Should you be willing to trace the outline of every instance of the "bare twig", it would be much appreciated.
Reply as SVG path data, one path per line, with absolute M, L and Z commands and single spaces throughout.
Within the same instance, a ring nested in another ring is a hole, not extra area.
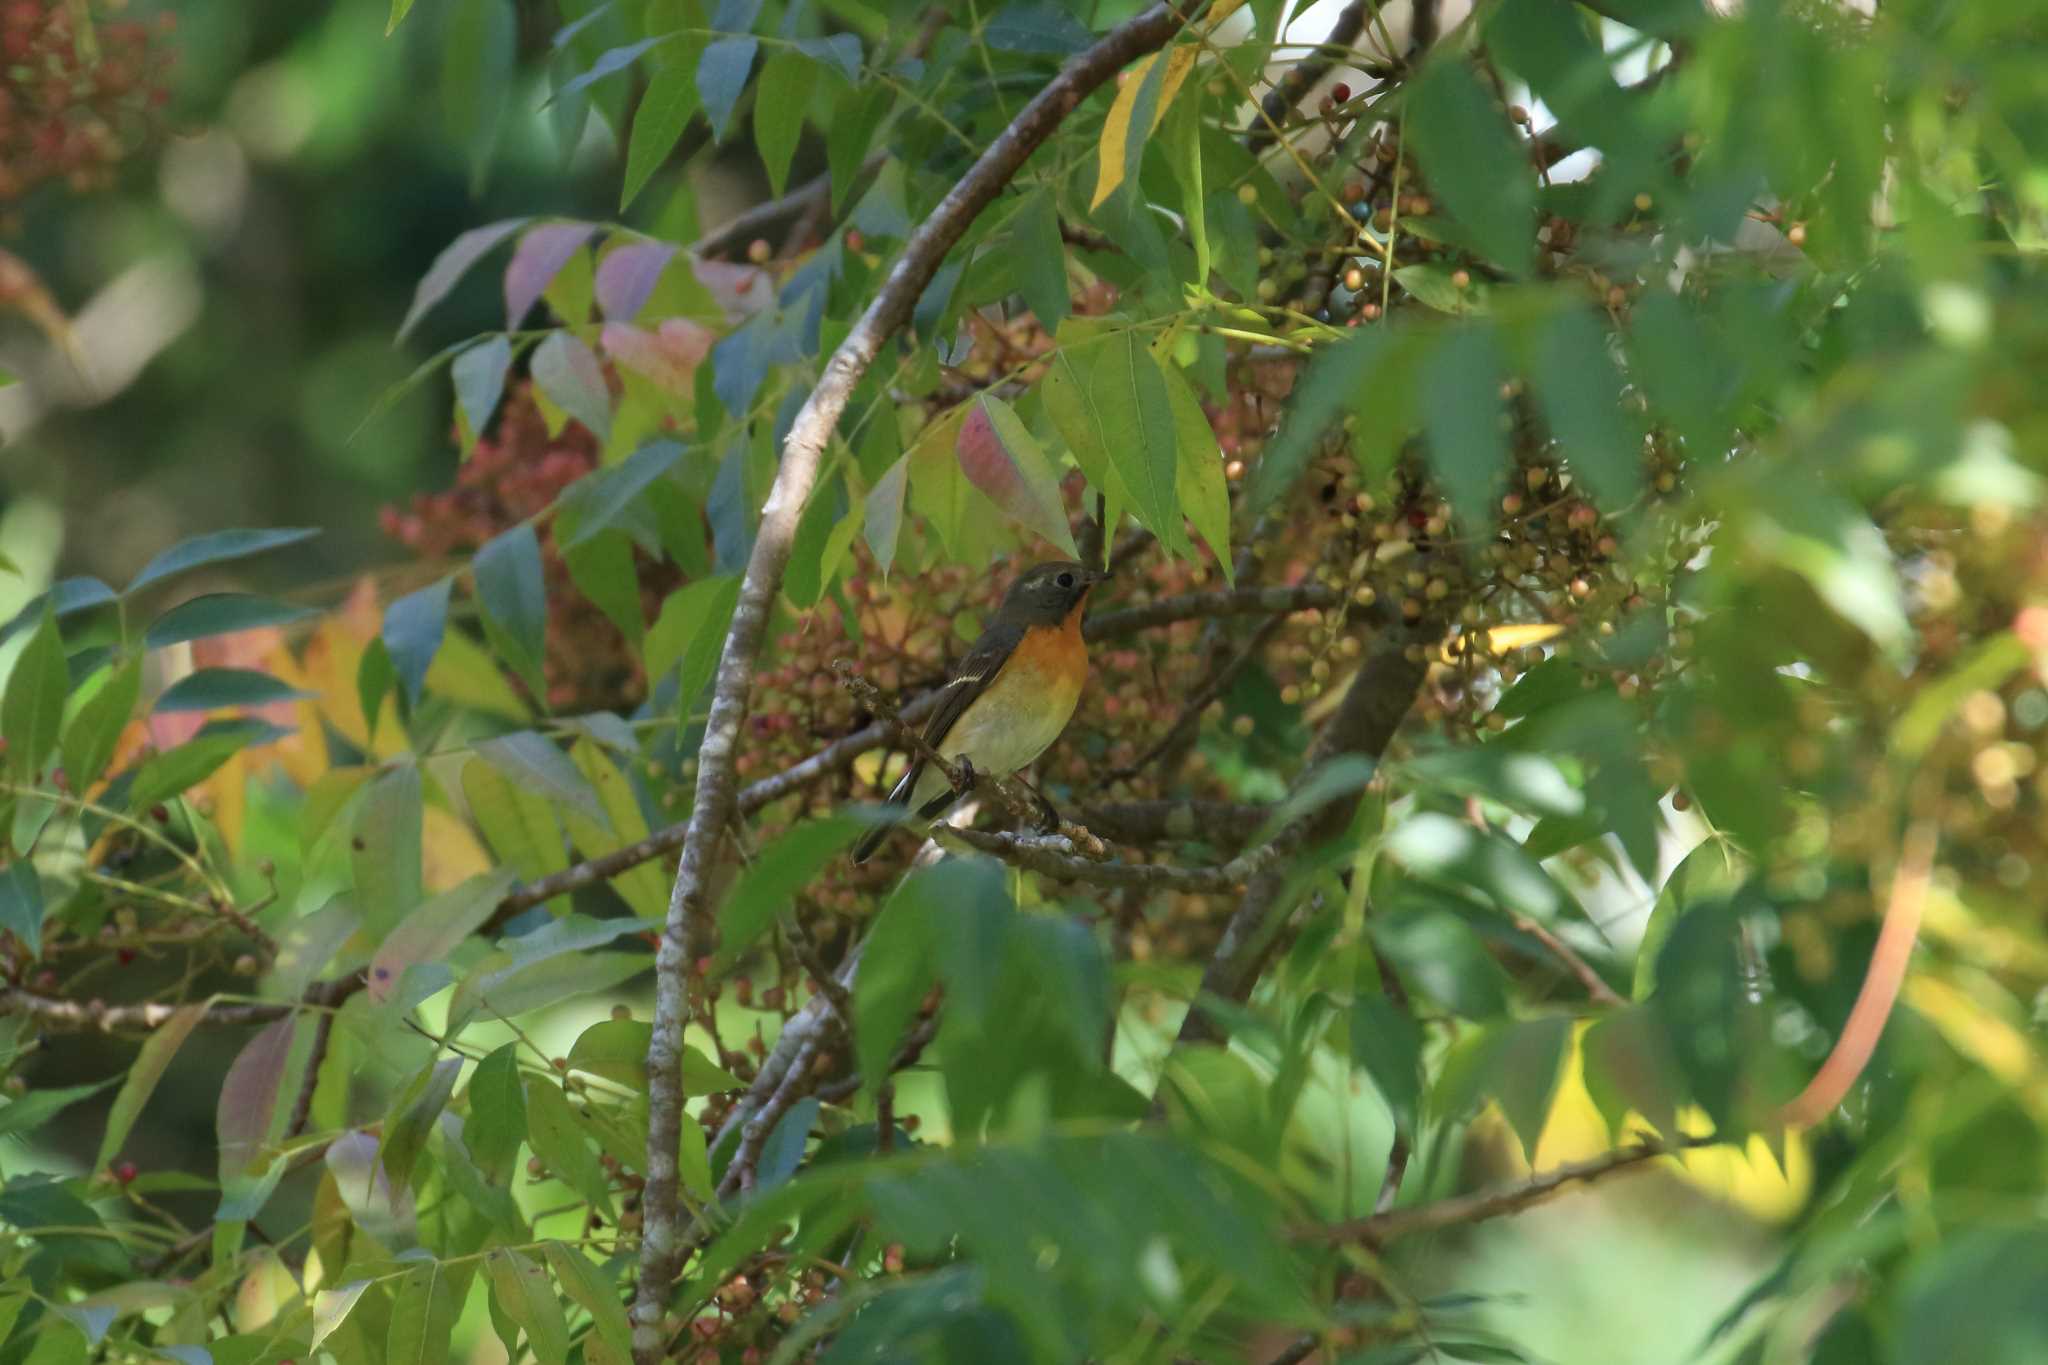
M 1262 825 L 1271 812 L 1266 806 L 1243 803 L 1181 799 L 1114 803 L 1082 807 L 1080 813 L 1090 828 L 1122 844 L 1141 845 L 1197 840 L 1234 847 L 1242 844 Z
M 309 1121 L 321 1070 L 329 1049 L 336 1013 L 331 1010 L 324 1010 L 319 1013 L 305 1075 L 285 1132 L 286 1138 L 295 1138 L 304 1131 Z
M 1158 738 L 1130 762 L 1113 769 L 1109 775 L 1111 781 L 1127 778 L 1144 770 L 1164 755 L 1175 750 L 1190 736 L 1208 707 L 1220 697 L 1277 633 L 1284 620 L 1276 615 L 1263 623 L 1250 641 L 1216 669 L 1186 702 L 1174 720 Z
M 655 1365 L 662 1355 L 662 1323 L 670 1287 L 681 1267 L 677 1154 L 683 1114 L 680 1079 L 688 965 L 708 947 L 716 930 L 709 884 L 717 844 L 736 810 L 734 762 L 760 646 L 789 560 L 798 519 L 815 482 L 823 450 L 859 379 L 902 325 L 955 242 L 1080 101 L 1133 59 L 1159 49 L 1180 31 L 1188 16 L 1163 3 L 1122 24 L 1069 62 L 1019 113 L 910 237 L 876 297 L 829 359 L 790 428 L 761 519 L 721 655 L 701 749 L 695 798 L 657 959 L 656 998 L 648 1063 L 650 1091 L 642 1257 L 632 1313 L 636 1365 Z
M 48 997 L 18 988 L 0 990 L 0 1015 L 18 1014 L 27 1016 L 48 1027 L 119 1033 L 148 1033 L 164 1025 L 184 1005 L 156 1002 L 110 1005 L 102 1001 L 77 1001 Z M 211 1027 L 231 1027 L 267 1024 L 305 1008 L 332 1010 L 365 986 L 363 975 L 359 972 L 332 982 L 314 984 L 298 1002 L 217 1004 L 209 1008 L 199 1023 Z
M 1062 836 L 1003 833 L 940 825 L 933 825 L 933 835 L 941 841 L 961 844 L 1012 864 L 1057 879 L 1101 886 L 1196 892 L 1241 892 L 1250 877 L 1276 862 L 1289 845 L 1277 839 L 1218 867 L 1186 867 L 1167 863 L 1145 864 L 1078 857 Z
M 1572 1184 L 1591 1183 L 1686 1148 L 1710 1145 L 1720 1139 L 1686 1137 L 1674 1142 L 1647 1142 L 1632 1144 L 1584 1161 L 1565 1164 L 1515 1185 L 1450 1198 L 1304 1231 L 1301 1239 L 1333 1243 L 1360 1242 L 1380 1247 L 1406 1236 L 1484 1221 L 1523 1212 Z

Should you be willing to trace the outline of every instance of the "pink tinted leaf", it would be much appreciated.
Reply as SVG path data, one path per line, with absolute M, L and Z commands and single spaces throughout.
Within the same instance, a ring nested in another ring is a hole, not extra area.
M 1071 557 L 1076 555 L 1055 471 L 1039 444 L 1004 400 L 985 392 L 975 400 L 963 423 L 956 444 L 957 459 L 968 480 L 1010 518 L 1047 539 Z
M 288 1015 L 271 1023 L 247 1043 L 230 1067 L 222 1086 L 216 1120 L 221 1173 L 225 1178 L 245 1172 L 271 1138 L 295 1035 L 296 1016 Z
M 507 327 L 516 329 L 559 271 L 590 237 L 594 229 L 591 224 L 571 223 L 547 223 L 533 228 L 520 237 L 504 277 L 504 292 L 507 310 Z
M 647 302 L 661 275 L 678 250 L 673 244 L 657 242 L 629 242 L 606 253 L 599 262 L 595 278 L 596 299 L 606 318 L 618 322 L 630 322 Z
M 669 318 L 652 331 L 624 323 L 605 323 L 599 339 L 606 353 L 619 363 L 673 394 L 687 395 L 692 392 L 695 370 L 708 356 L 716 336 L 707 327 L 686 318 Z
M 417 286 L 413 301 L 396 336 L 401 342 L 429 309 L 444 298 L 478 260 L 529 220 L 525 218 L 514 218 L 472 229 L 461 234 L 443 250 Z

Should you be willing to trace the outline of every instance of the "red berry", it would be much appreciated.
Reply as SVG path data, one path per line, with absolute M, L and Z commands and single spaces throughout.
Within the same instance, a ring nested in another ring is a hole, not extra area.
M 1330 95 L 1335 103 L 1342 104 L 1349 102 L 1352 97 L 1352 91 L 1348 84 L 1343 82 L 1338 82 L 1331 88 Z

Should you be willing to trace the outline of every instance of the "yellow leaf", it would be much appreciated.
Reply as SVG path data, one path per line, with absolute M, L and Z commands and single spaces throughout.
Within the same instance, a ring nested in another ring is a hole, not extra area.
M 598 794 L 610 824 L 608 829 L 566 805 L 557 810 L 579 853 L 588 860 L 648 837 L 649 830 L 630 783 L 608 755 L 587 738 L 578 740 L 571 750 L 572 761 Z M 665 858 L 642 863 L 610 881 L 614 889 L 642 919 L 661 919 L 666 913 L 669 891 L 669 870 Z
M 1936 1028 L 1948 1044 L 2006 1084 L 2039 1119 L 2048 1118 L 2048 1067 L 2018 1018 L 2003 1018 L 1964 990 L 1948 982 L 1923 973 L 1908 976 L 1903 988 L 1904 1002 Z
M 240 857 L 242 850 L 242 839 L 247 803 L 247 786 L 252 777 L 250 751 L 242 748 L 230 756 L 200 787 L 201 795 L 211 801 L 211 817 L 231 856 Z
M 1122 184 L 1136 101 L 1150 71 L 1162 54 L 1155 53 L 1138 62 L 1128 73 L 1119 88 L 1101 133 L 1098 149 L 1098 179 L 1090 205 L 1091 210 L 1099 206 Z M 1149 126 L 1138 135 L 1141 139 L 1149 137 L 1166 113 L 1200 50 L 1194 44 L 1180 44 L 1163 53 L 1167 64 Z
M 464 822 L 444 808 L 429 803 L 422 811 L 422 884 L 427 892 L 437 893 L 451 889 L 471 877 L 491 870 L 493 864 L 477 839 Z

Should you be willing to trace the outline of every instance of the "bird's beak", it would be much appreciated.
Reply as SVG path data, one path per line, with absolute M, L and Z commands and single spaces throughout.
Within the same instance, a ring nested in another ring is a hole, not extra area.
M 1084 580 L 1087 586 L 1092 587 L 1109 580 L 1111 576 L 1107 569 L 1084 569 Z

